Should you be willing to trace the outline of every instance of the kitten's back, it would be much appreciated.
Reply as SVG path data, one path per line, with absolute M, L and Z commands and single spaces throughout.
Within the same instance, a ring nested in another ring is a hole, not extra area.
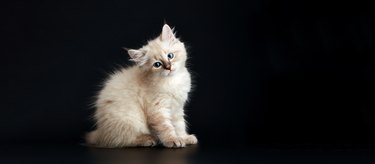
M 142 102 L 138 100 L 142 97 L 140 90 L 140 86 L 137 79 L 138 73 L 137 68 L 133 67 L 124 68 L 114 73 L 110 77 L 105 83 L 104 87 L 98 96 L 96 103 L 97 111 L 96 109 L 95 117 L 98 126 L 109 126 L 107 127 L 100 127 L 96 130 L 87 134 L 86 139 L 89 144 L 107 147 L 117 147 L 125 145 L 129 146 L 136 137 L 141 134 L 149 134 L 150 132 L 147 126 L 146 119 L 142 109 Z

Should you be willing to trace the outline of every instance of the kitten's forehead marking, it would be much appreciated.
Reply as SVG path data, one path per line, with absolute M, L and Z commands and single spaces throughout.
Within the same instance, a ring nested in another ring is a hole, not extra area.
M 177 39 L 175 39 L 170 41 L 166 41 L 154 40 L 149 42 L 148 46 L 148 50 L 151 52 L 150 55 L 154 61 L 159 61 L 168 62 L 169 60 L 167 56 L 168 53 L 173 53 L 175 54 L 180 52 L 180 50 L 178 48 L 180 46 L 175 44 L 179 44 L 179 40 Z M 179 46 L 177 47 L 175 46 Z
M 164 55 L 164 54 L 168 53 L 166 51 L 162 49 L 160 52 L 160 56 L 163 57 Z

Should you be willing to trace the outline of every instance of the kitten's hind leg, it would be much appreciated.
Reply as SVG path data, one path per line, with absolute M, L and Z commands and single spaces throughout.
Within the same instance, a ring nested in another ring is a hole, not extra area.
M 134 140 L 134 143 L 133 141 L 134 146 L 140 146 L 149 147 L 156 146 L 157 142 L 157 141 L 155 137 L 149 134 L 143 134 L 139 136 Z

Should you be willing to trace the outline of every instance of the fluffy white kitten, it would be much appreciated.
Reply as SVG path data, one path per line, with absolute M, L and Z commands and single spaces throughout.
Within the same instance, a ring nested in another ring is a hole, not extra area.
M 184 105 L 188 97 L 188 93 L 191 88 L 191 80 L 190 75 L 185 65 L 187 58 L 187 53 L 184 44 L 177 38 L 169 26 L 165 24 L 162 29 L 162 32 L 160 36 L 148 42 L 148 44 L 137 50 L 129 48 L 128 53 L 135 65 L 121 70 L 111 75 L 109 79 L 97 97 L 95 117 L 97 129 L 87 134 L 86 139 L 87 143 L 94 146 L 111 148 L 118 147 L 153 146 L 160 142 L 166 147 L 184 147 L 188 144 L 197 144 L 197 138 L 193 135 L 189 135 L 186 131 L 186 126 L 184 116 Z

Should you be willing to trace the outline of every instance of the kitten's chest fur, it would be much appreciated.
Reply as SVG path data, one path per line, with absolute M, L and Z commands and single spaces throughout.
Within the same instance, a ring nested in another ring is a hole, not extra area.
M 145 98 L 146 98 L 145 103 L 147 103 L 151 105 L 157 103 L 163 102 L 164 103 L 172 109 L 181 108 L 182 108 L 184 104 L 188 98 L 188 93 L 190 92 L 191 88 L 191 80 L 189 72 L 185 69 L 172 76 L 164 78 L 154 82 L 154 84 L 152 85 L 147 86 L 143 92 Z

